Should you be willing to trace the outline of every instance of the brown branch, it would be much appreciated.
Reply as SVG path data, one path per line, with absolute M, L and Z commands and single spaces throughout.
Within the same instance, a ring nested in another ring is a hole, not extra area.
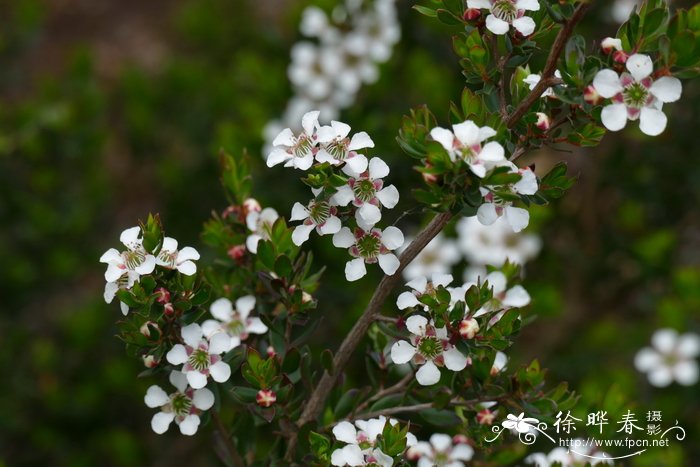
M 333 360 L 333 374 L 325 371 L 307 402 L 297 423 L 298 428 L 318 418 L 333 387 L 338 377 L 361 341 L 372 323 L 377 319 L 382 305 L 396 286 L 402 279 L 401 272 L 446 225 L 452 217 L 451 212 L 444 212 L 436 215 L 426 227 L 420 232 L 399 257 L 400 265 L 397 271 L 391 276 L 384 276 L 376 289 L 365 310 L 341 344 Z M 289 463 L 292 458 L 296 443 L 296 433 L 293 433 L 290 437 L 286 458 Z
M 589 3 L 584 0 L 576 9 L 571 17 L 563 26 L 560 30 L 555 40 L 542 73 L 542 78 L 533 89 L 506 120 L 506 124 L 507 128 L 512 129 L 520 120 L 523 116 L 550 86 L 557 84 L 558 80 L 554 76 L 559 58 L 576 25 L 583 17 L 589 7 Z
M 385 388 L 376 393 L 376 394 L 359 405 L 353 412 L 359 412 L 367 408 L 371 403 L 384 397 L 392 394 L 400 392 L 413 380 L 414 376 L 413 371 L 409 371 L 400 381 L 393 385 L 387 388 Z

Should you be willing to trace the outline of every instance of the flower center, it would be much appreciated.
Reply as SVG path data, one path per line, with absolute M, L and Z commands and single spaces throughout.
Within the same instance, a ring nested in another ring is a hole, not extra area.
M 294 156 L 298 158 L 302 158 L 307 156 L 311 151 L 313 146 L 311 140 L 307 136 L 303 135 L 298 139 L 296 144 L 293 149 Z
M 417 349 L 420 354 L 428 360 L 433 360 L 442 354 L 443 348 L 441 341 L 435 336 L 422 336 L 420 340 L 417 345 Z
M 348 154 L 348 146 L 349 142 L 347 138 L 339 140 L 335 140 L 327 145 L 326 150 L 334 159 L 342 161 L 345 160 Z
M 372 180 L 366 179 L 357 180 L 353 187 L 353 190 L 355 197 L 364 202 L 368 202 L 375 198 L 376 193 L 376 189 L 374 184 Z
M 492 5 L 491 10 L 492 14 L 497 18 L 510 23 L 517 18 L 518 11 L 514 1 L 512 0 L 496 0 Z
M 644 107 L 646 105 L 649 95 L 649 91 L 642 83 L 634 82 L 626 87 L 623 92 L 623 96 L 624 102 L 627 107 L 640 108 Z
M 234 318 L 226 324 L 229 333 L 234 336 L 240 336 L 245 330 L 245 325 L 239 318 Z
M 192 405 L 192 400 L 184 394 L 178 392 L 171 396 L 171 400 L 170 404 L 173 412 L 178 416 L 184 416 L 189 415 Z
M 459 151 L 459 153 L 462 159 L 467 162 L 471 162 L 475 155 L 474 151 L 471 148 L 467 147 L 462 147 Z
M 330 216 L 331 208 L 327 201 L 319 201 L 321 202 L 312 201 L 309 207 L 310 217 L 316 225 L 324 224 Z
M 170 267 L 175 267 L 176 263 L 177 255 L 177 251 L 170 251 L 162 250 L 159 254 L 159 259 L 165 263 Z
M 357 248 L 360 256 L 366 259 L 372 259 L 376 257 L 379 253 L 381 248 L 381 243 L 379 238 L 371 234 L 367 234 L 361 238 L 357 241 Z
M 210 364 L 210 356 L 206 350 L 199 348 L 194 350 L 188 359 L 188 363 L 197 371 L 201 371 L 207 369 Z
M 443 452 L 436 452 L 434 458 L 434 465 L 437 467 L 442 467 L 447 465 L 450 461 L 449 455 L 447 453 Z
M 128 250 L 122 253 L 123 258 L 127 268 L 132 270 L 141 265 L 145 261 L 146 253 L 141 249 L 134 250 Z

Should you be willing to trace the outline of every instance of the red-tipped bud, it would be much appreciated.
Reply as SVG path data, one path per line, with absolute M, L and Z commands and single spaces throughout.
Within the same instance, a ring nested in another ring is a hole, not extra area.
M 616 63 L 625 64 L 630 56 L 625 52 L 620 50 L 621 51 L 615 51 L 613 54 L 613 59 Z
M 269 390 L 261 390 L 257 393 L 256 397 L 256 401 L 259 406 L 264 407 L 269 407 L 273 405 L 276 401 L 276 395 L 274 391 L 267 389 Z
M 415 462 L 421 459 L 422 458 L 422 454 L 419 450 L 414 447 L 410 447 L 406 452 L 405 455 L 406 459 L 410 462 Z
M 249 198 L 244 201 L 242 206 L 243 210 L 243 215 L 244 219 L 249 213 L 254 212 L 259 212 L 262 210 L 261 206 L 258 201 L 253 198 Z
M 479 331 L 479 324 L 474 318 L 468 318 L 461 321 L 459 328 L 459 332 L 462 337 L 466 339 L 473 339 Z
M 175 311 L 174 307 L 172 303 L 166 303 L 164 306 L 164 314 L 169 316 L 173 315 Z
M 154 368 L 158 366 L 159 365 L 159 361 L 155 359 L 156 358 L 152 355 L 145 355 L 141 358 L 143 358 L 143 362 L 145 367 L 151 369 L 149 368 Z
M 584 98 L 585 102 L 593 105 L 597 105 L 601 101 L 601 97 L 597 91 L 592 85 L 588 85 L 584 91 Z
M 541 112 L 537 112 L 536 115 L 537 115 L 537 119 L 536 126 L 539 130 L 544 131 L 550 130 L 549 129 L 551 125 L 551 121 L 550 117 L 546 114 Z
M 140 333 L 149 339 L 156 339 L 160 336 L 161 332 L 160 328 L 159 328 L 158 324 L 152 321 L 146 321 L 140 328 Z
M 473 21 L 480 17 L 481 13 L 480 9 L 474 8 L 468 8 L 464 13 L 462 18 L 466 21 Z
M 166 289 L 162 287 L 155 289 L 156 299 L 156 301 L 161 304 L 165 304 L 169 302 L 170 302 L 170 292 Z
M 277 354 L 273 346 L 271 345 L 266 349 L 266 353 L 269 358 L 274 358 Z
M 608 55 L 615 51 L 622 51 L 622 43 L 620 39 L 610 37 L 606 37 L 601 43 L 601 49 L 604 54 Z
M 495 420 L 495 414 L 488 409 L 484 409 L 476 414 L 476 419 L 479 424 L 486 425 L 492 425 Z
M 461 434 L 458 434 L 452 437 L 453 444 L 468 444 L 468 439 L 465 435 Z
M 246 256 L 246 249 L 245 245 L 241 244 L 242 245 L 235 245 L 228 250 L 228 256 L 232 259 L 236 261 L 240 261 L 242 259 Z

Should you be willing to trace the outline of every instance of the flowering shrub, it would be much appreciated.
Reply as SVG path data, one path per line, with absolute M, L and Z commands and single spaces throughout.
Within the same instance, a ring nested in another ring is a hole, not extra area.
M 206 223 L 204 237 L 214 250 L 228 254 L 203 266 L 198 251 L 166 236 L 158 215 L 120 235 L 125 250 L 110 249 L 99 260 L 106 264 L 104 301 L 118 299 L 124 316 L 119 333 L 129 350 L 144 359 L 149 377 L 168 377 L 177 391 L 170 394 L 155 384 L 146 391 L 145 404 L 162 410 L 153 417 L 152 429 L 162 434 L 174 420 L 183 434 L 191 435 L 212 419 L 225 442 L 222 457 L 235 466 L 270 461 L 311 465 L 461 465 L 477 457 L 493 463 L 524 457 L 507 444 L 486 447 L 483 434 L 506 409 L 522 416 L 502 425 L 529 434 L 528 420 L 550 419 L 573 406 L 577 398 L 563 385 L 548 387 L 537 361 L 526 368 L 509 368 L 507 353 L 524 323 L 520 312 L 531 303 L 521 265 L 541 247 L 532 243 L 497 255 L 477 255 L 468 239 L 465 251 L 478 259 L 462 284 L 450 288 L 454 277 L 442 271 L 416 272 L 394 306 L 385 305 L 413 261 L 420 263 L 429 246 L 453 221 L 459 224 L 460 236 L 469 236 L 469 223 L 500 232 L 495 237 L 519 233 L 529 226 L 531 205 L 545 205 L 562 197 L 574 182 L 562 161 L 543 174 L 535 167 L 515 165 L 524 154 L 544 146 L 596 147 L 608 130 L 621 130 L 628 120 L 639 119 L 642 132 L 653 137 L 665 131 L 668 119 L 660 107 L 681 97 L 680 78 L 694 78 L 699 62 L 680 35 L 700 33 L 700 9 L 670 13 L 664 1 L 647 2 L 602 48 L 590 48 L 574 30 L 589 8 L 588 3 L 511 0 L 467 1 L 442 0 L 415 9 L 461 31 L 452 39 L 466 83 L 459 104 L 450 105 L 449 123 L 439 121 L 427 107 L 412 109 L 398 128 L 398 143 L 421 176 L 412 193 L 420 213 L 432 216 L 407 246 L 401 228 L 390 224 L 390 212 L 405 194 L 388 180 L 391 167 L 373 152 L 371 128 L 352 134 L 349 124 L 334 120 L 324 125 L 324 110 L 308 110 L 273 137 L 266 161 L 268 169 L 300 175 L 314 197 L 264 209 L 253 197 L 253 176 L 246 158 L 222 154 L 222 182 L 231 204 Z M 336 349 L 313 355 L 308 344 L 322 315 L 332 320 L 334 310 L 315 296 L 324 273 L 304 245 L 314 230 L 332 246 L 348 251 L 344 271 L 348 289 L 368 274 L 368 266 L 377 263 L 383 275 L 364 311 Z M 666 334 L 653 338 L 656 350 L 642 349 L 635 362 L 656 386 L 697 381 L 696 340 Z M 332 87 L 356 93 L 359 79 L 340 69 L 331 84 L 312 74 L 332 66 L 333 57 L 321 50 L 318 55 L 331 62 L 289 73 L 316 100 L 326 97 Z M 373 343 L 373 358 L 367 359 L 367 381 L 345 380 L 344 369 L 366 337 Z M 256 426 L 226 426 L 218 414 L 225 403 L 253 414 Z M 278 436 L 270 450 L 236 444 L 252 428 Z M 309 9 L 301 27 L 324 42 L 326 15 Z M 423 442 L 412 431 L 417 416 L 435 432 Z M 394 33 L 383 47 L 369 53 L 376 62 L 386 58 Z M 530 64 L 545 59 L 541 74 L 530 74 Z M 559 462 L 563 455 L 527 457 Z M 673 360 L 663 372 L 657 368 L 671 353 Z M 343 46 L 354 47 L 355 37 L 345 37 Z M 538 419 L 522 418 L 525 409 Z

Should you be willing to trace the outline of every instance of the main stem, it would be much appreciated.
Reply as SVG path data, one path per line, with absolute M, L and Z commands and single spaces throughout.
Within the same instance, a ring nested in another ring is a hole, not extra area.
M 452 213 L 447 212 L 436 215 L 426 227 L 415 238 L 399 257 L 400 265 L 397 271 L 392 276 L 384 276 L 374 293 L 362 315 L 355 324 L 341 344 L 333 360 L 333 373 L 325 371 L 306 404 L 297 424 L 300 427 L 318 417 L 339 375 L 366 333 L 369 327 L 376 319 L 380 312 L 381 307 L 391 292 L 401 280 L 401 272 L 425 247 L 444 227 L 452 217 Z

